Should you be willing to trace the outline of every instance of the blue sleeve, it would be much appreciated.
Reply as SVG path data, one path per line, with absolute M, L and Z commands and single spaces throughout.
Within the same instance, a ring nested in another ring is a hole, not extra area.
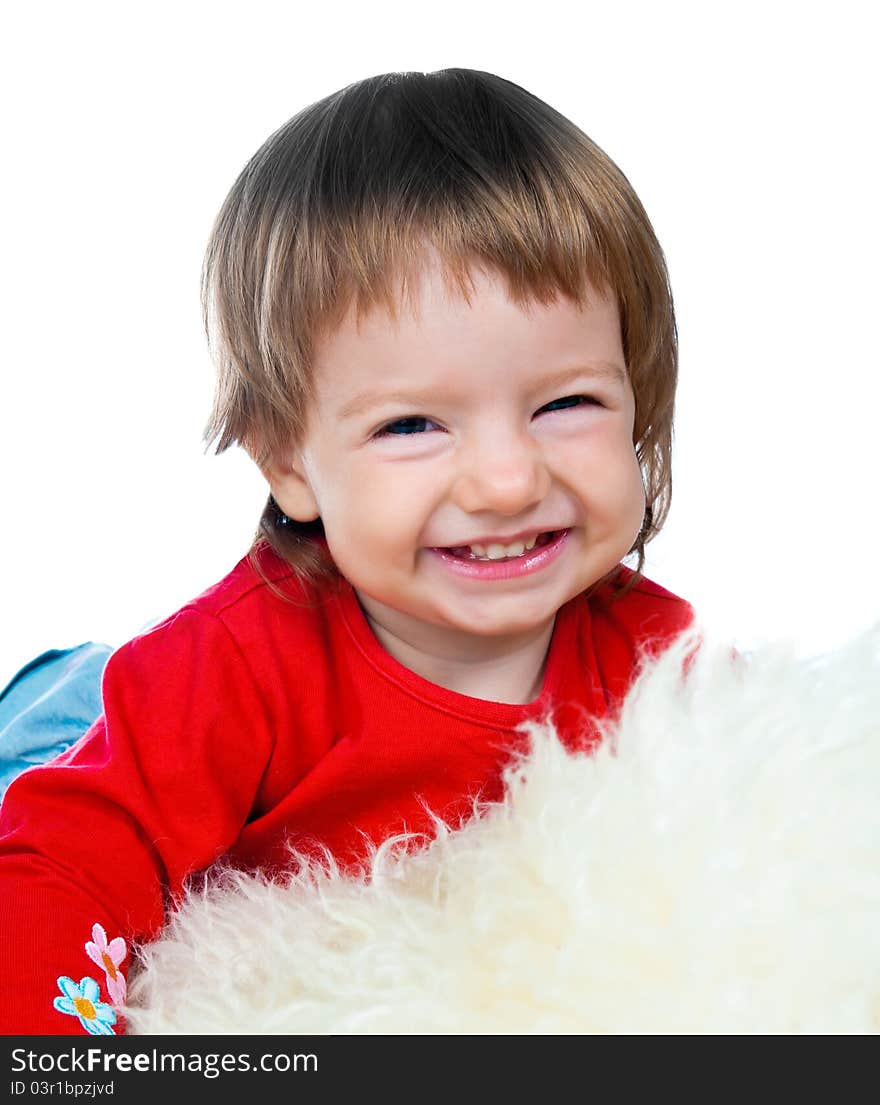
M 101 677 L 112 649 L 109 645 L 87 642 L 71 649 L 46 651 L 26 664 L 0 692 L 0 799 L 12 780 L 26 768 L 49 761 L 73 745 L 101 714 Z

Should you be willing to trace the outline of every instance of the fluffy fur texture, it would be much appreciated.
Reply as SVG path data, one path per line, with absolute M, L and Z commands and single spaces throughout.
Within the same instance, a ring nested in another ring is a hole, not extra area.
M 688 632 L 642 673 L 596 755 L 568 754 L 550 729 L 531 726 L 532 751 L 507 772 L 508 798 L 409 855 L 392 840 L 376 851 L 364 880 L 302 862 L 286 884 L 226 873 L 187 898 L 159 940 L 142 950 L 142 965 L 130 983 L 129 1031 L 137 1033 L 463 1033 L 876 1033 L 880 1020 L 880 623 L 875 629 L 829 656 L 800 661 L 786 644 L 769 645 L 736 660 L 702 630 Z M 682 664 L 700 633 L 704 642 L 688 677 L 682 680 Z

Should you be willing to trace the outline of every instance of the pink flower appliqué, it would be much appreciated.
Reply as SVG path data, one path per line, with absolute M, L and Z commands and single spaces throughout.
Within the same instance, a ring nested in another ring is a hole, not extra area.
M 107 989 L 113 1004 L 120 1007 L 126 998 L 126 981 L 119 968 L 126 954 L 126 943 L 120 936 L 108 942 L 105 930 L 100 924 L 94 924 L 92 931 L 92 941 L 85 942 L 85 950 L 88 956 L 104 971 Z

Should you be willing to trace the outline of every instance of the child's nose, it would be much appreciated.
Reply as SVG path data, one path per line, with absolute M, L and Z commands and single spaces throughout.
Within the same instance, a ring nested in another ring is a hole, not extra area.
M 550 475 L 541 449 L 533 439 L 514 437 L 504 439 L 494 436 L 463 452 L 456 476 L 453 497 L 459 507 L 469 513 L 496 511 L 500 514 L 515 515 L 538 503 L 547 495 L 550 484 Z

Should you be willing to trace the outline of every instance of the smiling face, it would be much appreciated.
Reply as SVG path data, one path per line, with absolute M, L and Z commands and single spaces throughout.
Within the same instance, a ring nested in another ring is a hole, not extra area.
M 550 632 L 558 609 L 614 568 L 632 547 L 644 519 L 645 495 L 633 442 L 634 398 L 626 373 L 616 303 L 595 293 L 584 310 L 560 296 L 553 304 L 521 307 L 508 298 L 502 277 L 477 269 L 471 304 L 450 288 L 436 265 L 425 269 L 412 307 L 400 310 L 396 324 L 383 309 L 375 309 L 357 323 L 353 307 L 336 330 L 318 345 L 315 360 L 315 401 L 309 412 L 305 439 L 267 470 L 274 497 L 286 515 L 303 522 L 321 517 L 328 546 L 339 570 L 353 586 L 371 625 L 437 657 L 474 656 Z M 435 550 L 562 529 L 568 531 L 555 554 L 511 564 L 516 575 L 495 565 L 470 564 Z

